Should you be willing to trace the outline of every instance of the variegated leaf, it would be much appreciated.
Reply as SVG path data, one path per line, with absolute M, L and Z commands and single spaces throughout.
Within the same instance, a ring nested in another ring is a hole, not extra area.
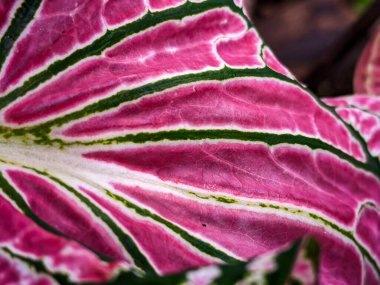
M 349 96 L 334 98 L 330 98 L 323 100 L 328 104 L 334 107 L 338 115 L 342 118 L 349 124 L 350 124 L 359 132 L 361 137 L 365 140 L 368 145 L 368 149 L 373 156 L 378 157 L 380 156 L 380 97 L 377 96 L 357 95 Z
M 240 1 L 224 0 L 192 1 L 131 0 L 25 1 L 1 3 L 0 80 L 0 144 L 0 217 L 0 244 L 4 261 L 12 274 L 30 284 L 34 282 L 103 282 L 114 279 L 122 271 L 131 270 L 138 274 L 168 274 L 217 263 L 234 264 L 262 254 L 282 249 L 305 235 L 315 236 L 320 246 L 320 284 L 378 284 L 380 276 L 379 216 L 380 194 L 380 164 L 371 147 L 352 125 L 340 118 L 336 111 L 314 96 L 283 67 L 261 40 L 242 10 Z M 293 277 L 308 284 L 310 270 L 295 266 Z
M 380 95 L 380 25 L 378 25 L 373 34 L 371 41 L 367 45 L 359 61 L 355 72 L 354 85 L 355 93 L 360 94 Z

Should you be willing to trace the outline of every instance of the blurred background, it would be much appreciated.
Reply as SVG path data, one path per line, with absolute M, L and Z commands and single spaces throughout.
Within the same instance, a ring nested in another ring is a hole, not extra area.
M 250 8 L 251 17 L 262 37 L 280 59 L 296 76 L 299 80 L 308 85 L 308 87 L 321 97 L 330 97 L 352 93 L 352 79 L 356 63 L 364 47 L 370 36 L 371 31 L 380 20 L 380 0 L 257 0 Z

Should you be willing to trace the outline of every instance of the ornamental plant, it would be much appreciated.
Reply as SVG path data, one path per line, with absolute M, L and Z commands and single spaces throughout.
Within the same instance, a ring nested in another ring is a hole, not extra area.
M 355 77 L 356 95 L 322 101 L 294 78 L 265 45 L 246 15 L 241 0 L 223 0 L 191 1 L 179 0 L 8 0 L 0 3 L 0 284 L 337 284 L 380 284 L 380 98 L 372 95 L 380 95 L 380 31 L 372 40 L 359 63 Z

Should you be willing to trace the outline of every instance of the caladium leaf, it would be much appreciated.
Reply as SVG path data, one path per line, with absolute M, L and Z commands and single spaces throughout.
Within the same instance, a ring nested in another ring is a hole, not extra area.
M 334 107 L 336 111 L 345 121 L 353 126 L 357 130 L 368 145 L 368 148 L 372 155 L 376 157 L 380 157 L 380 97 L 361 95 L 356 95 L 352 96 L 348 96 L 336 98 L 330 98 L 323 100 L 328 104 Z
M 161 277 L 154 275 L 149 275 L 142 278 L 135 275 L 131 272 L 125 272 L 121 274 L 113 281 L 109 284 L 124 284 L 123 282 L 134 284 L 176 284 L 201 285 L 221 284 L 219 285 L 238 284 L 242 285 L 249 284 L 317 284 L 318 270 L 319 249 L 316 243 L 313 239 L 305 239 L 302 243 L 298 242 L 278 252 L 264 254 L 248 262 L 238 262 L 238 264 L 217 266 L 213 265 L 190 271 Z
M 355 93 L 359 94 L 380 95 L 380 25 L 378 25 L 373 34 L 371 41 L 367 45 L 359 61 L 355 72 L 354 85 Z
M 280 64 L 264 44 L 243 12 L 239 1 L 226 0 L 190 1 L 97 0 L 69 1 L 24 1 L 3 7 L 3 36 L 0 41 L 0 114 L 1 118 L 0 171 L 1 201 L 0 244 L 7 268 L 27 282 L 105 282 L 132 271 L 137 275 L 170 274 L 217 263 L 235 264 L 269 252 L 277 252 L 305 235 L 315 236 L 320 246 L 320 284 L 378 284 L 380 276 L 379 217 L 380 193 L 380 164 L 362 136 L 333 109 L 311 94 Z M 294 267 L 291 275 L 302 283 L 315 282 L 310 276 L 310 261 Z M 38 273 L 24 272 L 28 266 Z
M 376 157 L 380 157 L 380 98 L 375 96 L 380 94 L 380 83 L 379 79 L 380 71 L 380 26 L 378 26 L 373 35 L 372 39 L 365 48 L 358 63 L 354 79 L 354 86 L 357 94 L 353 96 L 347 96 L 335 98 L 326 98 L 324 102 L 333 107 L 338 115 L 349 124 L 352 125 L 355 129 L 365 141 L 371 154 Z

